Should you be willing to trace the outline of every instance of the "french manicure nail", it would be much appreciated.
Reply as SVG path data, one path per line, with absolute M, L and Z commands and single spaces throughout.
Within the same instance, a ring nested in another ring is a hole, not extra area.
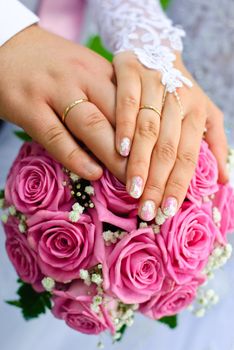
M 129 138 L 126 137 L 122 139 L 120 145 L 120 154 L 125 157 L 127 157 L 129 154 L 130 150 L 130 146 L 131 142 Z
M 167 218 L 162 211 L 161 208 L 158 208 L 157 213 L 155 220 L 155 223 L 160 226 L 163 225 Z
M 143 205 L 140 214 L 141 218 L 146 221 L 150 221 L 155 217 L 156 213 L 156 208 L 155 203 L 151 200 L 146 200 Z
M 130 190 L 129 192 L 132 197 L 137 199 L 138 197 L 139 199 L 142 193 L 143 185 L 143 181 L 141 177 L 140 176 L 136 176 L 134 177 L 133 178 L 131 184 Z
M 178 202 L 177 202 L 176 198 L 172 197 L 168 197 L 162 207 L 163 214 L 168 217 L 172 217 L 176 214 L 178 206 Z

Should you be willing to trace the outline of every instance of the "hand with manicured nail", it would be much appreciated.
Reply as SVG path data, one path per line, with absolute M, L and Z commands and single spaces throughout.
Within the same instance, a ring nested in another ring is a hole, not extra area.
M 130 51 L 115 55 L 114 64 L 117 82 L 116 129 L 116 148 L 123 157 L 129 156 L 127 168 L 127 190 L 135 198 L 140 198 L 139 215 L 144 221 L 150 221 L 155 217 L 160 207 L 157 217 L 160 222 L 166 218 L 175 215 L 185 198 L 189 184 L 193 176 L 198 157 L 201 142 L 206 127 L 205 138 L 217 160 L 219 169 L 219 180 L 224 183 L 229 179 L 226 167 L 227 151 L 227 143 L 224 130 L 222 113 L 209 99 L 193 79 L 184 66 L 179 54 L 174 66 L 181 71 L 184 76 L 189 78 L 193 83 L 192 89 L 185 86 L 178 88 L 179 102 L 173 94 L 167 93 L 163 107 L 164 87 L 161 82 L 161 77 L 159 72 L 144 67 Z M 161 118 L 151 109 L 138 109 L 143 105 L 152 105 L 158 109 L 162 109 Z

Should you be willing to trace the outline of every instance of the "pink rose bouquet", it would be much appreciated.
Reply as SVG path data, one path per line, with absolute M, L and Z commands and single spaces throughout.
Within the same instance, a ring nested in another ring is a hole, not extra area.
M 89 182 L 68 171 L 55 161 L 35 142 L 25 142 L 10 170 L 1 202 L 4 211 L 2 217 L 6 238 L 6 251 L 19 277 L 19 300 L 8 302 L 21 308 L 26 319 L 38 316 L 49 308 L 55 317 L 64 320 L 68 326 L 77 331 L 88 334 L 98 334 L 108 329 L 114 340 L 119 340 L 127 327 L 131 326 L 137 312 L 165 323 L 172 327 L 176 326 L 176 315 L 186 308 L 198 316 L 203 316 L 206 310 L 218 300 L 216 293 L 210 290 L 207 283 L 217 269 L 225 264 L 230 256 L 232 249 L 226 236 L 234 230 L 234 191 L 230 185 L 218 185 L 217 163 L 204 140 L 201 147 L 199 160 L 184 203 L 174 217 L 168 218 L 160 227 L 156 221 L 142 222 L 137 215 L 138 201 L 129 196 L 124 185 L 120 182 L 105 168 L 99 181 Z

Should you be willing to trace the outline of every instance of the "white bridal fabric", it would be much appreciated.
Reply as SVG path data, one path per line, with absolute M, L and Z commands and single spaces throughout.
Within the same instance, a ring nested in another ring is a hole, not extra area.
M 187 34 L 184 43 L 186 60 L 190 69 L 214 101 L 224 110 L 226 126 L 230 144 L 234 147 L 234 122 L 233 109 L 234 83 L 234 3 L 229 0 L 214 0 L 209 2 L 205 0 L 172 0 L 170 15 L 175 21 L 183 26 Z M 162 325 L 137 315 L 135 325 L 129 329 L 124 339 L 120 344 L 116 344 L 112 347 L 110 338 L 104 335 L 103 339 L 107 350 L 128 350 L 132 348 L 136 350 L 223 350 L 234 350 L 234 336 L 233 332 L 234 316 L 234 255 L 224 269 L 220 271 L 215 281 L 215 286 L 221 297 L 220 303 L 212 309 L 208 313 L 203 319 L 197 319 L 186 311 L 179 317 L 179 328 L 173 331 Z M 3 300 L 14 298 L 17 286 L 15 273 L 6 255 L 4 248 L 4 233 L 0 227 L 0 350 L 62 350 L 95 349 L 99 337 L 86 336 L 69 329 L 62 321 L 54 319 L 49 313 L 33 321 L 25 322 L 16 308 L 6 305 Z M 12 134 L 13 127 L 8 125 L 0 133 L 0 188 L 4 187 L 5 177 L 21 143 Z M 31 0 L 23 0 L 28 5 L 36 2 Z M 230 239 L 234 242 L 234 235 Z M 234 185 L 234 176 L 232 181 Z

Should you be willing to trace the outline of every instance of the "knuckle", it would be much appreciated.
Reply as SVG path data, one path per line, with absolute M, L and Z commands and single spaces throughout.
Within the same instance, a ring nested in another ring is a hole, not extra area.
M 138 134 L 142 137 L 147 138 L 151 138 L 156 139 L 156 138 L 158 134 L 158 129 L 156 124 L 155 121 L 151 120 L 146 121 L 142 122 L 141 122 L 138 127 Z
M 61 142 L 64 136 L 64 131 L 62 127 L 58 126 L 53 126 L 48 128 L 44 135 L 45 139 L 48 144 L 52 144 L 56 143 Z
M 117 123 L 118 127 L 126 131 L 126 129 L 133 129 L 135 128 L 135 124 L 132 120 L 124 119 L 122 120 L 121 120 Z
M 99 112 L 93 112 L 86 116 L 85 121 L 85 127 L 89 129 L 91 128 L 94 129 L 103 129 L 104 125 L 105 127 L 106 120 L 104 116 Z
M 179 154 L 178 153 L 178 158 L 187 168 L 188 166 L 194 168 L 196 167 L 196 157 L 194 153 L 193 155 L 193 153 L 189 151 L 184 151 L 186 152 L 183 152 Z
M 121 100 L 121 104 L 122 108 L 127 108 L 125 107 L 130 108 L 128 107 L 133 108 L 137 108 L 138 106 L 138 102 L 136 98 L 135 97 L 135 96 L 128 94 L 130 95 L 124 96 Z
M 186 189 L 184 185 L 179 179 L 174 178 L 168 181 L 168 188 L 171 188 L 173 192 L 182 193 L 186 193 L 187 190 Z
M 157 153 L 160 160 L 170 161 L 174 161 L 176 158 L 176 150 L 174 146 L 169 142 L 164 142 L 166 143 L 159 144 L 157 147 Z
M 151 196 L 155 197 L 156 200 L 159 201 L 163 194 L 163 190 L 158 184 L 154 183 L 148 183 L 145 190 L 149 193 L 151 194 Z
M 131 162 L 131 168 L 137 170 L 137 173 L 142 173 L 144 174 L 149 165 L 147 161 L 143 159 L 132 159 Z
M 75 148 L 68 153 L 66 158 L 68 162 L 72 164 L 74 162 L 72 161 L 77 161 L 77 159 L 80 155 L 80 151 L 79 148 Z

